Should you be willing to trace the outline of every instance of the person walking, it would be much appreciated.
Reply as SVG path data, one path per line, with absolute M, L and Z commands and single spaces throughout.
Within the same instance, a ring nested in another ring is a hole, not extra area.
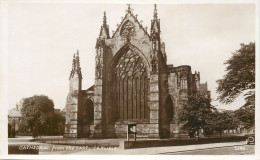
M 199 136 L 198 133 L 199 135 L 198 131 L 195 131 L 194 136 L 197 143 Z

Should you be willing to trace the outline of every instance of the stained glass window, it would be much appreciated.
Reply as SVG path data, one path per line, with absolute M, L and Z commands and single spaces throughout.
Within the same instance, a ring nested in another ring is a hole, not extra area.
M 118 119 L 146 119 L 147 117 L 146 113 L 147 113 L 147 92 L 148 87 L 147 74 L 146 68 L 140 56 L 132 50 L 128 50 L 119 60 L 115 68 L 115 80 L 114 82 L 117 94 L 116 96 L 117 102 L 116 104 L 118 109 Z

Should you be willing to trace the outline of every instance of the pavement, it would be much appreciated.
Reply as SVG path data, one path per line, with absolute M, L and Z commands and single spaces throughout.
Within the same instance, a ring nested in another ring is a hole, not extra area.
M 120 141 L 124 141 L 127 139 L 92 139 L 83 138 L 79 139 L 67 139 L 55 140 L 49 141 L 51 140 L 47 140 L 46 143 L 56 144 L 60 144 L 62 143 L 68 145 L 77 145 L 82 144 L 80 145 L 97 146 L 119 146 Z
M 50 144 L 34 142 L 29 141 L 33 138 L 28 137 L 26 138 L 9 138 L 9 145 L 41 145 L 43 149 L 39 151 L 39 154 L 44 155 L 59 155 L 57 154 L 65 155 L 69 154 L 74 155 L 157 155 L 165 154 L 168 155 L 213 155 L 231 155 L 250 154 L 254 154 L 254 145 L 245 145 L 245 141 L 237 142 L 216 143 L 206 144 L 192 145 L 178 146 L 156 147 L 147 148 L 129 149 L 124 149 L 117 147 L 96 147 L 74 146 L 68 145 Z M 126 140 L 124 139 L 104 139 L 101 143 L 115 143 L 121 140 Z M 99 140 L 92 140 L 93 144 L 101 141 Z M 84 139 L 78 142 L 84 142 Z
M 167 152 L 161 153 L 159 154 L 166 155 L 254 155 L 255 151 L 255 145 L 237 145 L 235 146 L 229 146 L 210 148 L 202 149 L 190 150 L 175 152 Z
M 176 146 L 160 147 L 144 148 L 132 149 L 128 149 L 124 150 L 119 148 L 115 150 L 92 150 L 82 151 L 71 153 L 72 154 L 77 154 L 75 155 L 84 154 L 110 154 L 129 155 L 151 155 L 171 153 L 172 154 L 174 153 L 178 154 L 178 152 L 182 152 L 182 154 L 186 152 L 192 151 L 196 152 L 197 151 L 201 151 L 207 149 L 212 149 L 230 147 L 239 146 L 243 146 L 245 143 L 245 141 L 241 141 L 243 142 L 238 142 L 220 143 L 204 144 L 196 145 Z M 233 156 L 233 151 L 232 154 Z

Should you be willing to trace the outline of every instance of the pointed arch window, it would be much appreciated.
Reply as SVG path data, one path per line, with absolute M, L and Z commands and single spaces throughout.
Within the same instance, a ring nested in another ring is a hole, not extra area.
M 148 88 L 147 71 L 142 59 L 138 54 L 131 50 L 128 50 L 119 60 L 114 70 L 115 75 L 115 79 L 114 83 L 116 90 L 116 105 L 118 109 L 118 119 L 147 119 L 147 103 L 148 99 L 147 96 Z
M 181 89 L 187 89 L 187 76 L 185 75 L 184 74 L 181 78 Z

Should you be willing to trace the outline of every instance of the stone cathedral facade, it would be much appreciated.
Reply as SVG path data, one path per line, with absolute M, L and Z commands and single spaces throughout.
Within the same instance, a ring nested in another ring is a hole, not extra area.
M 184 65 L 175 67 L 167 64 L 167 57 L 165 49 L 165 43 L 161 41 L 160 19 L 158 19 L 156 4 L 154 7 L 153 17 L 151 21 L 150 34 L 142 25 L 134 14 L 129 5 L 125 16 L 114 33 L 110 35 L 105 12 L 99 36 L 96 41 L 96 51 L 95 84 L 86 90 L 82 90 L 81 86 L 82 82 L 82 77 L 78 52 L 74 55 L 72 69 L 69 79 L 70 81 L 70 90 L 67 98 L 66 109 L 66 118 L 65 137 L 85 137 L 108 138 L 126 137 L 127 129 L 127 124 L 137 124 L 137 137 L 158 138 L 169 138 L 181 135 L 181 124 L 177 123 L 178 111 L 188 99 L 188 95 L 198 92 L 209 92 L 207 89 L 207 84 L 200 84 L 200 72 L 192 73 L 190 66 Z

